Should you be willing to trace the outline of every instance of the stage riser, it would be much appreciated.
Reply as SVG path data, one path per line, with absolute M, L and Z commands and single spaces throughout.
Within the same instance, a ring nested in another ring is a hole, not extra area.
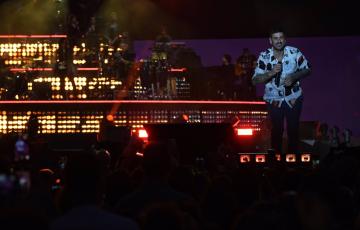
M 256 131 L 260 130 L 260 124 L 267 116 L 265 105 L 260 103 L 254 103 L 222 102 L 206 101 L 202 102 L 196 101 L 121 101 L 115 102 L 107 101 L 55 102 L 46 101 L 44 102 L 27 102 L 21 103 L 0 102 L 0 133 L 21 132 L 25 131 L 30 114 L 36 114 L 41 125 L 40 126 L 39 132 L 44 134 L 59 133 L 98 133 L 100 121 L 108 114 L 112 114 L 116 126 L 130 126 L 134 128 L 141 128 L 142 124 L 151 123 L 173 123 L 178 121 L 179 116 L 185 114 L 189 117 L 188 123 L 214 123 L 231 122 L 236 115 L 240 118 L 239 126 L 242 127 L 252 128 Z

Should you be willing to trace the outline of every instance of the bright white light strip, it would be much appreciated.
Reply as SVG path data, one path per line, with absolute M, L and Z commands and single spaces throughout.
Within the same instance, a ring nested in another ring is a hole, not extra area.
M 237 135 L 240 136 L 252 136 L 253 134 L 253 129 L 237 129 Z
M 139 130 L 138 131 L 138 137 L 141 138 L 148 138 L 148 134 L 145 129 L 141 129 Z

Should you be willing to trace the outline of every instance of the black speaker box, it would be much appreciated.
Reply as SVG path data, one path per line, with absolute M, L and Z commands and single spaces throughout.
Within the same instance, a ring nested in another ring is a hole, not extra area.
M 219 145 L 233 139 L 234 133 L 231 124 L 222 123 L 220 124 L 199 124 L 201 123 L 191 124 L 143 124 L 149 136 L 149 141 L 162 141 L 175 140 L 177 149 L 180 156 L 180 162 L 185 164 L 194 162 L 196 158 L 200 156 L 206 158 L 211 154 L 215 153 Z

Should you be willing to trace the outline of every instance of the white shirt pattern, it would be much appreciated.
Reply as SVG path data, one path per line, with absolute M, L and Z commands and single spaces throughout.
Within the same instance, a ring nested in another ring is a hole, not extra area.
M 284 100 L 292 108 L 290 101 L 299 98 L 302 94 L 302 90 L 300 86 L 300 82 L 298 81 L 293 84 L 291 88 L 287 89 L 284 85 L 284 82 L 287 76 L 301 70 L 308 69 L 310 68 L 310 64 L 301 52 L 297 48 L 289 46 L 285 46 L 284 51 L 284 55 L 282 61 L 282 69 L 281 74 L 279 78 L 273 77 L 270 81 L 265 84 L 265 92 L 263 98 L 265 101 L 271 103 L 275 100 L 280 102 L 279 107 Z M 279 61 L 275 58 L 274 53 L 272 48 L 270 48 L 265 51 L 260 53 L 259 58 L 258 56 L 257 64 L 253 78 L 257 75 L 266 73 L 270 71 Z

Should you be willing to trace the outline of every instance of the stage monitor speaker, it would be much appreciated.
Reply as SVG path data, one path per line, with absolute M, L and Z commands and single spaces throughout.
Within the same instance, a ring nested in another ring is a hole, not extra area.
M 180 162 L 186 164 L 194 163 L 195 159 L 200 156 L 206 158 L 211 154 L 216 152 L 219 145 L 228 141 L 234 140 L 234 132 L 231 124 L 226 123 L 212 124 L 200 124 L 202 123 L 190 124 L 143 124 L 149 136 L 149 141 L 162 141 L 175 140 L 177 149 L 180 156 Z
M 98 140 L 101 142 L 105 142 L 122 143 L 126 144 L 130 140 L 131 134 L 131 128 L 129 127 L 123 126 L 117 127 L 113 125 L 108 125 L 102 126 L 101 124 L 101 127 Z
M 91 145 L 95 143 L 96 143 L 96 134 L 88 134 L 78 133 L 72 134 L 68 133 L 70 134 L 52 134 L 47 136 L 46 139 L 47 139 L 49 148 L 54 151 L 71 151 L 69 152 L 78 151 L 85 151 L 89 149 L 90 149 Z

